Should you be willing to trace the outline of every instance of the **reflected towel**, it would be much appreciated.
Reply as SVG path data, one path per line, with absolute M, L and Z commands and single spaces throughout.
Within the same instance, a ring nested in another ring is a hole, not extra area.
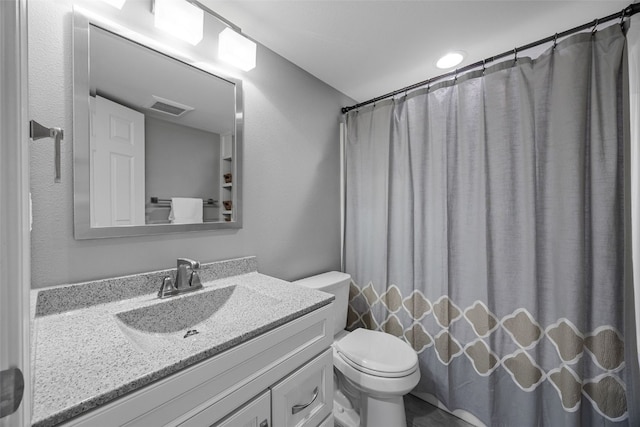
M 203 200 L 198 198 L 171 198 L 171 209 L 168 220 L 173 224 L 203 223 Z

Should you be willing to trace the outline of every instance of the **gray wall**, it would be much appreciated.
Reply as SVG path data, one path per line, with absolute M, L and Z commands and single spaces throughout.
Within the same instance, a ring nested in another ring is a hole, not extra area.
M 150 204 L 150 197 L 156 197 L 167 199 L 174 197 L 189 197 L 218 200 L 220 193 L 220 134 L 185 126 L 145 115 L 145 219 L 147 223 L 169 223 L 170 208 Z M 203 221 L 220 221 L 220 208 L 204 204 Z
M 190 257 L 204 262 L 257 254 L 260 272 L 284 279 L 295 279 L 339 267 L 339 108 L 353 101 L 264 47 L 258 46 L 258 67 L 250 72 L 238 74 L 244 81 L 245 121 L 244 176 L 244 227 L 239 230 L 173 234 L 157 236 L 76 241 L 73 237 L 72 130 L 72 2 L 68 0 L 29 0 L 29 117 L 49 126 L 64 127 L 65 137 L 62 148 L 62 183 L 53 184 L 53 149 L 51 141 L 46 139 L 31 143 L 31 187 L 33 202 L 32 261 L 32 288 L 122 275 L 172 267 L 177 257 Z M 75 2 L 129 26 L 153 35 L 152 20 L 148 2 L 130 0 L 121 12 L 99 1 Z
M 220 135 L 198 129 L 188 127 L 151 117 L 145 116 L 145 180 L 146 204 L 152 196 L 164 198 L 179 197 L 211 198 L 215 199 L 219 198 L 220 172 Z

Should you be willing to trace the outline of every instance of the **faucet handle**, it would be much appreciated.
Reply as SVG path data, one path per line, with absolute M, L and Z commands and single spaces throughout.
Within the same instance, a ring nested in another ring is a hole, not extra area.
M 178 291 L 174 286 L 172 282 L 171 277 L 168 276 L 163 279 L 163 282 L 160 289 L 158 293 L 158 298 L 163 298 L 175 295 L 179 292 Z
M 192 270 L 189 282 L 190 286 L 193 290 L 197 289 L 202 288 L 201 280 L 200 279 L 198 274 L 196 270 Z

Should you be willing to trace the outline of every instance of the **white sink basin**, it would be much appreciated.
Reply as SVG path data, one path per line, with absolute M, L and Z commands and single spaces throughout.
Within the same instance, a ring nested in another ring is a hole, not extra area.
M 114 315 L 121 330 L 136 346 L 145 351 L 159 351 L 163 345 L 196 345 L 204 340 L 210 341 L 227 330 L 240 320 L 246 321 L 247 317 L 258 319 L 268 315 L 280 301 L 274 298 L 240 285 L 200 291 L 190 294 L 168 298 L 146 306 L 118 313 Z

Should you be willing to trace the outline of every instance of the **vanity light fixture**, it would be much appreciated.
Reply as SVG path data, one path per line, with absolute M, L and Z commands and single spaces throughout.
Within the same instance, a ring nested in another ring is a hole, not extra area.
M 440 58 L 437 62 L 435 67 L 442 69 L 448 69 L 454 67 L 462 62 L 464 58 L 464 53 L 460 51 L 453 51 L 455 52 L 450 52 Z
M 126 1 L 127 0 L 101 0 L 104 2 L 109 4 L 114 7 L 118 9 L 122 9 L 123 6 Z
M 198 7 L 185 0 L 154 0 L 153 6 L 153 10 L 155 18 L 155 27 L 165 31 L 193 45 L 197 45 L 203 38 L 204 30 L 204 11 Z
M 248 71 L 256 67 L 256 43 L 228 27 L 223 30 L 219 35 L 218 46 L 218 54 L 220 59 L 244 71 Z

